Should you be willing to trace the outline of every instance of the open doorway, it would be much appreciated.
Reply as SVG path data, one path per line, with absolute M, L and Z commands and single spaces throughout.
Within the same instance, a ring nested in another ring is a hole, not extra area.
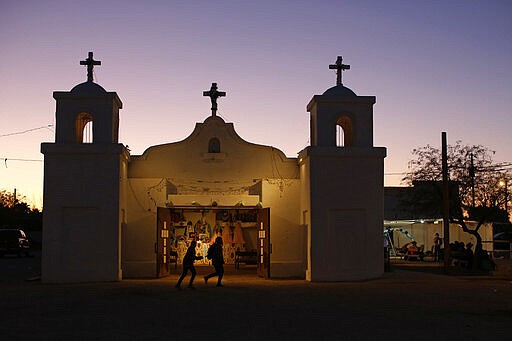
M 215 238 L 219 236 L 223 238 L 223 254 L 226 265 L 232 265 L 236 270 L 241 267 L 254 268 L 254 274 L 266 278 L 270 278 L 270 256 L 271 252 L 270 237 L 270 208 L 248 207 L 215 206 L 203 207 L 186 206 L 180 207 L 157 207 L 156 237 L 155 250 L 157 267 L 156 272 L 157 277 L 167 276 L 176 265 L 180 265 L 191 240 L 197 240 L 196 254 L 204 256 L 202 260 L 196 261 L 196 266 L 206 266 L 211 263 L 206 257 L 209 246 L 214 242 Z

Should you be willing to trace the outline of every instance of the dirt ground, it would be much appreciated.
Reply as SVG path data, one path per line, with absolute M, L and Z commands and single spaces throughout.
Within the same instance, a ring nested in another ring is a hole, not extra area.
M 228 265 L 223 288 L 205 284 L 202 277 L 210 268 L 198 268 L 196 290 L 184 289 L 179 291 L 174 288 L 179 273 L 161 279 L 129 280 L 111 283 L 71 284 L 43 284 L 34 277 L 40 270 L 40 257 L 36 255 L 30 258 L 0 257 L 0 340 L 198 340 L 207 338 L 213 340 L 333 340 L 371 340 L 375 339 L 392 340 L 482 340 L 486 339 L 509 340 L 512 334 L 512 278 L 492 276 L 446 275 L 432 267 L 415 264 L 396 265 L 381 278 L 362 282 L 324 283 L 310 283 L 303 280 L 264 280 L 255 276 L 255 268 L 245 267 L 238 271 Z

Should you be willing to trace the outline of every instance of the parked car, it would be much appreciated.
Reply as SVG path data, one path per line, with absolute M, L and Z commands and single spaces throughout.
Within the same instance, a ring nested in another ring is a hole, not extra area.
M 20 257 L 23 253 L 27 256 L 29 255 L 30 247 L 30 242 L 26 235 L 24 231 L 20 229 L 0 229 L 0 256 L 7 254 L 16 254 Z

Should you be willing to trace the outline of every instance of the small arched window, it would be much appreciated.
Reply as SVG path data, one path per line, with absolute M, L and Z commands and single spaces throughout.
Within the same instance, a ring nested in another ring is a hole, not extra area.
M 218 138 L 214 137 L 209 140 L 208 151 L 208 153 L 220 153 L 220 142 Z
M 350 118 L 346 116 L 343 116 L 338 119 L 336 127 L 336 145 L 340 147 L 348 147 L 352 146 L 353 134 L 353 130 L 352 123 Z
M 79 143 L 93 143 L 93 118 L 91 114 L 85 113 L 80 113 L 77 117 L 75 124 L 75 141 Z

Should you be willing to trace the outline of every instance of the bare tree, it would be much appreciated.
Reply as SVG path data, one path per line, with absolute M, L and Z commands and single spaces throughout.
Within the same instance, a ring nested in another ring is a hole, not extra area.
M 451 191 L 451 195 L 457 193 L 455 198 L 450 198 L 450 222 L 457 223 L 465 232 L 474 236 L 476 240 L 473 265 L 475 268 L 481 265 L 484 254 L 482 246 L 482 239 L 478 231 L 485 222 L 508 222 L 508 215 L 506 210 L 501 209 L 502 206 L 507 207 L 509 195 L 508 187 L 503 188 L 499 186 L 500 181 L 507 183 L 510 178 L 510 164 L 493 162 L 492 157 L 495 153 L 482 145 L 465 145 L 458 140 L 454 146 L 448 146 L 448 164 L 450 181 L 457 183 L 457 191 Z M 441 149 L 428 145 L 427 146 L 413 149 L 413 158 L 409 163 L 409 171 L 402 181 L 407 184 L 411 185 L 418 181 L 425 182 L 440 183 L 442 179 Z M 441 204 L 441 191 L 434 191 L 436 198 L 430 198 L 434 203 Z M 466 223 L 467 219 L 478 221 L 477 226 L 473 229 L 468 228 Z

